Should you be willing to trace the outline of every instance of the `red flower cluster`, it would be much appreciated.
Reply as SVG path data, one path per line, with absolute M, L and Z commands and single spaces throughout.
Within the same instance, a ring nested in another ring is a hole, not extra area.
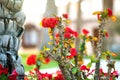
M 17 78 L 18 74 L 16 70 L 17 69 L 13 70 L 12 74 L 9 76 L 8 75 L 9 80 L 17 80 Z
M 54 74 L 42 73 L 41 73 L 39 69 L 35 68 L 34 71 L 30 71 L 29 73 L 31 74 L 29 75 L 35 77 L 35 74 L 37 74 L 37 80 L 53 80 L 51 79 L 58 80 L 64 80 L 64 79 L 61 72 L 59 71 L 58 70 L 55 74 L 57 75 L 55 76 L 52 75 Z M 29 80 L 27 77 L 26 80 Z
M 65 29 L 64 37 L 66 38 L 70 38 L 72 36 L 78 37 L 78 33 L 77 32 L 72 30 L 71 28 L 67 27 Z
M 30 73 L 32 73 L 30 75 L 34 76 L 34 74 L 38 74 L 37 75 L 38 80 L 45 80 L 43 79 L 48 80 L 52 80 L 52 74 L 44 73 L 42 73 L 38 70 L 40 69 L 35 68 L 34 70 L 36 71 L 34 72 L 31 71 Z
M 12 70 L 14 71 L 10 74 L 12 75 L 8 75 L 8 68 L 3 68 L 3 67 L 0 63 L 0 77 L 1 75 L 5 75 L 7 78 L 7 80 L 17 80 L 18 72 L 17 74 L 16 70 Z M 2 77 L 3 77 L 4 76 L 2 76 Z
M 89 34 L 89 31 L 85 29 L 84 30 L 83 28 L 82 33 L 85 35 Z
M 57 71 L 56 73 L 57 77 L 56 75 L 55 80 L 65 80 L 61 72 L 62 71 Z
M 111 74 L 111 76 L 117 77 L 117 79 L 119 75 L 118 71 L 113 71 Z
M 4 74 L 8 74 L 8 69 L 7 68 L 3 68 L 3 67 L 0 63 L 0 75 Z
M 32 54 L 34 55 L 30 55 L 27 59 L 27 64 L 30 65 L 35 65 L 36 63 L 36 55 Z
M 113 77 L 117 77 L 117 79 L 119 75 L 118 71 L 115 71 L 111 72 L 110 76 L 110 80 L 113 80 Z M 103 71 L 102 67 L 99 71 L 100 74 L 106 76 L 108 76 L 108 74 L 104 72 Z
M 44 18 L 42 21 L 42 26 L 45 28 L 54 28 L 58 23 L 58 19 L 56 18 Z

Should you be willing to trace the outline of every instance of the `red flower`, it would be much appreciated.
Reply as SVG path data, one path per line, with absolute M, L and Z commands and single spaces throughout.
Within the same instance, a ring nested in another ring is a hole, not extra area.
M 8 74 L 8 68 L 3 68 L 3 67 L 0 63 L 0 75 L 4 74 Z
M 1 64 L 0 65 L 0 69 L 2 69 L 3 68 Z
M 12 74 L 9 76 L 8 75 L 9 80 L 17 80 L 17 78 L 18 74 L 16 70 L 17 69 L 13 70 Z
M 46 28 L 54 28 L 58 23 L 58 22 L 57 18 L 44 18 L 42 21 L 42 26 Z
M 57 33 L 56 32 L 55 37 L 59 37 L 60 35 L 61 34 Z
M 36 63 L 36 55 L 32 54 L 34 55 L 30 55 L 27 59 L 27 64 L 30 65 L 35 65 Z
M 107 10 L 108 11 L 108 15 L 109 17 L 113 15 L 112 11 L 109 7 Z
M 106 31 L 105 35 L 108 39 L 109 36 L 108 31 L 107 33 Z
M 70 59 L 77 55 L 77 50 L 74 48 L 70 48 L 70 55 L 68 56 L 65 57 L 69 59 Z
M 78 32 L 74 31 L 73 35 L 76 37 L 78 37 Z
M 62 71 L 58 71 L 56 72 L 57 76 L 56 75 L 55 80 L 65 80 L 61 72 Z
M 65 28 L 65 32 L 67 32 L 73 34 L 74 32 L 71 28 L 67 27 Z
M 68 56 L 65 57 L 69 59 L 73 58 L 73 56 L 71 55 Z
M 50 62 L 50 58 L 48 57 L 46 58 L 45 59 L 45 63 L 49 63 Z
M 42 75 L 42 79 L 46 79 L 47 77 L 48 80 L 52 80 L 52 74 L 44 73 Z
M 34 72 L 30 70 L 29 73 L 30 75 L 35 74 Z
M 113 71 L 111 74 L 111 76 L 114 76 L 118 78 L 119 74 L 118 71 Z
M 38 68 L 34 68 L 35 73 L 36 73 L 40 75 L 41 73 Z
M 65 33 L 67 33 L 67 35 L 68 35 L 72 34 L 73 36 L 78 37 L 78 33 L 77 32 L 72 30 L 71 28 L 67 27 L 65 29 Z M 70 37 L 71 36 L 69 36 L 69 37 Z
M 29 80 L 27 76 L 26 77 L 25 75 L 24 80 Z
M 76 56 L 77 54 L 77 50 L 74 48 L 70 48 L 70 53 L 72 56 Z
M 88 30 L 84 29 L 82 31 L 84 35 L 86 35 L 90 32 Z
M 68 19 L 68 14 L 63 14 L 63 17 L 67 19 Z
M 81 67 L 80 65 L 80 70 L 85 70 L 89 71 L 90 69 L 85 66 L 87 65 L 82 65 Z
M 104 74 L 102 67 L 101 69 L 100 67 L 99 72 L 100 74 Z
M 64 33 L 64 38 L 70 38 L 71 36 L 71 34 L 67 32 L 68 33 Z

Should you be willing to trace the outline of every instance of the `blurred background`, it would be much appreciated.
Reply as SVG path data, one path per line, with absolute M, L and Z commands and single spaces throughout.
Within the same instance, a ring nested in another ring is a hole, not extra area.
M 39 53 L 39 52 L 43 45 L 47 45 L 47 42 L 50 41 L 47 31 L 47 29 L 43 29 L 39 24 L 43 17 L 52 17 L 54 14 L 60 16 L 64 13 L 68 13 L 69 14 L 69 18 L 71 21 L 70 27 L 75 30 L 79 33 L 81 33 L 81 29 L 84 28 L 85 28 L 90 31 L 90 35 L 93 35 L 95 31 L 97 31 L 98 22 L 97 21 L 97 17 L 91 14 L 95 11 L 100 11 L 105 9 L 108 8 L 112 9 L 113 13 L 113 14 L 117 16 L 117 20 L 115 23 L 111 22 L 108 23 L 106 27 L 107 31 L 108 29 L 109 37 L 106 39 L 105 39 L 103 47 L 103 50 L 107 49 L 106 48 L 113 52 L 117 53 L 119 56 L 117 56 L 119 60 L 120 55 L 120 0 L 24 0 L 24 4 L 23 5 L 22 10 L 26 15 L 26 20 L 24 25 L 25 27 L 25 31 L 22 38 L 22 45 L 19 51 L 20 55 L 24 55 L 23 58 L 24 61 L 29 54 L 34 54 Z M 91 45 L 90 43 L 86 44 L 88 45 L 89 54 L 92 54 L 92 48 L 90 47 Z M 81 43 L 80 42 L 80 40 L 79 39 L 74 42 L 77 44 Z M 80 45 L 76 45 L 76 48 L 80 47 L 78 46 Z M 25 63 L 25 61 L 22 62 Z

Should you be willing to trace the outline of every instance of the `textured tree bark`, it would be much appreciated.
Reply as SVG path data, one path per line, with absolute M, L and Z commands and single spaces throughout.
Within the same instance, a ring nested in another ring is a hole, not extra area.
M 71 79 L 70 73 L 69 73 L 65 67 L 66 66 L 64 66 L 60 64 L 59 63 L 59 67 L 61 71 L 63 76 L 64 76 L 65 80 Z
M 107 8 L 111 8 L 113 11 L 113 8 L 114 0 L 107 1 L 109 0 L 103 0 L 103 10 Z

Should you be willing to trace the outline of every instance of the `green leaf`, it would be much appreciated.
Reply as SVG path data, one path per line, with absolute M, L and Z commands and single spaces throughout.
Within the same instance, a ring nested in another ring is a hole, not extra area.
M 67 78 L 67 80 L 71 80 L 69 75 Z
M 88 69 L 89 68 L 92 66 L 92 62 L 89 62 L 87 65 Z
M 101 17 L 104 19 L 104 17 L 105 19 L 107 15 L 105 14 L 107 13 L 102 13 Z
M 73 68 L 72 69 L 72 74 L 76 74 L 77 70 L 77 68 L 75 67 Z
M 106 10 L 105 8 L 104 13 L 107 17 L 108 12 L 107 8 Z
M 85 49 L 85 42 L 82 42 L 80 45 L 80 51 L 84 51 Z
M 98 61 L 98 59 L 96 59 L 95 55 L 92 55 L 90 58 L 92 63 L 94 63 Z
M 59 46 L 61 47 L 59 48 L 63 47 L 63 45 L 61 41 Z
M 72 65 L 75 65 L 75 61 L 76 60 L 72 59 L 70 61 Z

